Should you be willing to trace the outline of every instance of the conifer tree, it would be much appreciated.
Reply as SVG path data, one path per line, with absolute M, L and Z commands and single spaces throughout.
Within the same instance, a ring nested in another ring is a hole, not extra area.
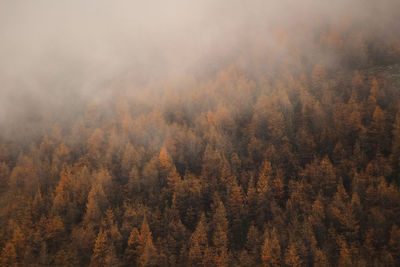
M 282 266 L 281 249 L 280 245 L 275 228 L 271 231 L 267 230 L 266 229 L 264 242 L 261 249 L 261 259 L 264 267 L 265 266 Z
M 208 247 L 207 228 L 206 219 L 204 214 L 202 214 L 196 228 L 194 232 L 191 236 L 190 241 L 189 254 L 188 256 L 189 264 L 193 266 L 201 266 L 205 253 Z

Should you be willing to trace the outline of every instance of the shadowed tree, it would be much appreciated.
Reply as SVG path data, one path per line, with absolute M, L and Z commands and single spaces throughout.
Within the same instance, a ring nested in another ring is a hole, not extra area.
M 274 229 L 270 230 L 266 230 L 265 234 L 264 235 L 265 237 L 264 242 L 261 249 L 261 258 L 263 265 L 264 266 L 269 267 L 278 266 L 282 266 L 281 249 L 276 231 L 277 230 Z
M 191 266 L 202 266 L 202 264 L 206 251 L 208 247 L 207 228 L 207 226 L 206 219 L 204 214 L 202 214 L 195 230 L 190 239 L 190 243 L 188 259 Z

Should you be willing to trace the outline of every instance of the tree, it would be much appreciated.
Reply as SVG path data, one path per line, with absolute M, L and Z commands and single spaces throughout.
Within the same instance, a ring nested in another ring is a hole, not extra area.
M 355 217 L 350 201 L 350 199 L 341 181 L 340 181 L 337 187 L 337 191 L 330 206 L 330 210 L 332 215 L 332 221 L 338 223 L 337 228 L 344 234 L 349 238 L 355 238 L 358 232 L 359 227 L 358 222 Z
M 93 131 L 93 132 L 91 136 L 87 141 L 88 153 L 87 152 L 90 162 L 96 167 L 101 166 L 101 160 L 104 150 L 105 140 L 103 131 L 98 128 Z
M 337 183 L 337 178 L 334 169 L 333 165 L 327 156 L 320 160 L 316 159 L 310 164 L 307 164 L 304 170 L 299 174 L 303 177 L 307 179 L 307 180 L 312 186 L 314 193 L 318 193 L 321 189 L 325 196 L 332 196 L 335 191 Z
M 393 124 L 392 136 L 393 136 L 392 140 L 391 155 L 392 166 L 394 167 L 394 171 L 396 172 L 398 178 L 399 176 L 400 178 L 400 107 L 399 110 L 396 115 L 395 120 Z M 400 180 L 399 178 L 397 179 Z
M 213 217 L 212 223 L 213 227 L 213 235 L 212 239 L 215 251 L 214 252 L 214 261 L 217 266 L 227 266 L 229 261 L 228 254 L 228 239 L 227 235 L 228 231 L 228 221 L 226 217 L 226 211 L 222 201 L 219 201 L 218 206 Z
M 102 230 L 101 229 L 97 236 L 94 247 L 92 256 L 91 257 L 90 266 L 106 266 L 106 258 L 108 251 L 107 237 L 106 233 Z
M 244 249 L 241 254 L 241 263 L 246 263 L 246 266 L 256 266 L 260 264 L 260 234 L 256 227 L 255 227 L 253 223 L 251 223 L 247 235 L 246 243 Z
M 154 246 L 151 238 L 148 238 L 143 249 L 143 251 L 139 258 L 139 266 L 157 266 L 157 252 L 155 247 Z
M 231 224 L 231 238 L 233 246 L 238 248 L 243 246 L 245 242 L 246 238 L 246 233 L 247 229 L 243 226 L 243 222 L 247 216 L 245 212 L 244 197 L 242 191 L 242 187 L 238 184 L 235 178 L 232 183 L 228 188 L 228 198 L 227 203 L 228 211 L 227 216 Z
M 172 159 L 165 146 L 162 146 L 158 157 L 159 161 L 159 165 L 161 170 L 161 173 L 165 173 L 165 172 L 169 171 L 173 164 L 173 163 Z
M 325 267 L 330 266 L 329 262 L 326 256 L 324 251 L 320 249 L 318 249 L 315 251 L 314 262 L 314 266 L 317 267 Z
M 273 179 L 272 184 L 272 192 L 274 197 L 278 200 L 282 200 L 284 196 L 285 192 L 284 189 L 283 174 L 283 170 L 279 169 L 275 178 Z
M 132 169 L 136 167 L 137 165 L 141 164 L 142 158 L 139 152 L 131 143 L 128 143 L 123 153 L 121 161 L 121 173 L 126 177 L 128 177 Z
M 261 259 L 264 266 L 269 267 L 278 266 L 282 266 L 281 252 L 281 248 L 280 245 L 276 231 L 276 229 L 271 229 L 273 230 L 266 230 L 265 234 L 265 237 L 263 245 L 261 249 Z
M 58 248 L 61 243 L 65 240 L 66 232 L 64 226 L 64 225 L 60 216 L 55 216 L 51 218 L 48 218 L 47 220 L 45 232 L 45 238 L 48 245 L 50 249 Z
M 168 236 L 167 238 L 168 250 L 170 257 L 170 264 L 175 265 L 178 263 L 179 259 L 180 253 L 186 242 L 187 238 L 187 231 L 185 227 L 179 218 L 174 218 L 168 225 Z
M 102 229 L 98 233 L 93 250 L 93 254 L 92 254 L 90 262 L 90 266 L 119 266 L 120 264 L 116 254 L 116 251 L 114 246 L 112 243 L 111 237 L 107 234 L 107 232 Z
M 172 166 L 172 168 L 168 175 L 167 180 L 167 184 L 171 191 L 173 192 L 175 191 L 177 186 L 181 180 L 181 177 L 177 171 L 175 166 Z
M 395 224 L 394 224 L 391 229 L 390 234 L 389 244 L 389 249 L 392 255 L 395 262 L 399 262 L 397 261 L 400 260 L 400 231 L 399 227 Z
M 60 178 L 57 186 L 55 190 L 55 195 L 53 203 L 53 212 L 57 215 L 63 216 L 67 216 L 68 212 L 70 212 L 71 207 L 71 203 L 75 203 L 74 202 L 72 198 L 72 191 L 73 187 L 72 182 L 73 177 L 72 176 L 71 170 L 63 170 L 60 175 Z
M 143 219 L 138 240 L 137 249 L 139 255 L 142 255 L 144 251 L 146 244 L 147 243 L 151 241 L 152 243 L 152 233 L 150 229 L 149 225 L 147 221 L 147 217 L 145 216 Z
M 220 171 L 218 168 L 222 159 L 221 155 L 218 151 L 214 150 L 210 144 L 208 144 L 204 152 L 202 160 L 202 168 L 201 175 L 207 180 L 211 187 L 212 186 L 216 184 L 217 178 L 220 173 Z
M 37 169 L 32 158 L 25 156 L 21 155 L 18 159 L 17 163 L 10 173 L 9 182 L 8 184 L 12 192 L 20 194 L 23 193 L 30 195 L 34 194 L 38 185 Z
M 2 266 L 18 266 L 20 265 L 14 244 L 10 242 L 7 242 L 5 246 L 2 250 L 0 260 Z
M 368 139 L 367 154 L 371 156 L 372 154 L 376 154 L 377 152 L 381 152 L 386 146 L 387 138 L 385 128 L 385 119 L 386 121 L 385 115 L 381 108 L 378 106 L 376 106 L 372 116 L 372 119 L 370 127 L 368 128 L 367 135 Z
M 246 200 L 248 209 L 248 213 L 249 221 L 254 221 L 258 218 L 257 205 L 257 193 L 256 188 L 254 184 L 254 180 L 252 176 L 251 176 L 247 186 Z
M 127 264 L 129 264 L 133 265 L 137 260 L 140 254 L 140 253 L 137 248 L 139 244 L 140 234 L 137 228 L 135 227 L 131 230 L 125 251 L 125 256 Z
M 141 181 L 142 188 L 148 192 L 156 192 L 157 188 L 158 190 L 161 184 L 159 180 L 158 179 L 159 175 L 158 168 L 158 159 L 154 156 L 145 164 L 142 170 L 142 174 Z
M 109 237 L 114 249 L 115 249 L 116 253 L 118 253 L 122 252 L 123 238 L 119 230 L 118 224 L 117 223 L 115 219 L 113 210 L 109 209 L 106 210 L 104 218 L 102 222 L 102 227 Z
M 298 254 L 295 244 L 292 242 L 290 242 L 288 247 L 286 250 L 284 260 L 286 266 L 292 266 L 294 267 L 301 266 L 303 261 L 302 260 Z
M 258 223 L 260 226 L 262 221 L 266 221 L 268 212 L 268 204 L 272 198 L 273 194 L 272 193 L 271 185 L 272 181 L 272 167 L 270 162 L 264 162 L 260 169 L 259 176 L 256 187 L 257 195 L 257 203 Z
M 79 261 L 79 258 L 77 248 L 70 245 L 65 245 L 67 246 L 62 246 L 61 250 L 60 248 L 59 250 L 55 256 L 54 263 L 57 266 L 65 266 L 72 267 L 81 265 Z
M 191 236 L 190 241 L 189 254 L 189 258 L 188 258 L 190 266 L 201 266 L 205 255 L 206 249 L 208 248 L 207 227 L 206 219 L 204 213 L 201 216 L 199 221 L 195 230 Z
M 338 264 L 340 266 L 350 267 L 353 266 L 352 260 L 351 257 L 351 252 L 349 247 L 348 246 L 346 241 L 343 236 L 339 236 L 338 243 L 339 241 L 340 253 Z
M 84 221 L 87 223 L 92 222 L 92 223 L 96 223 L 101 220 L 103 213 L 107 207 L 108 203 L 104 193 L 103 188 L 100 183 L 95 185 L 92 185 L 92 187 L 89 193 L 87 202 L 86 207 L 86 212 L 84 217 Z
M 5 162 L 0 162 L 0 193 L 4 192 L 7 188 L 8 184 L 8 179 L 10 174 L 10 170 L 8 166 Z
M 312 72 L 312 82 L 314 87 L 319 89 L 323 89 L 320 87 L 322 86 L 326 76 L 327 75 L 326 72 L 324 64 L 321 62 L 317 64 L 316 64 Z

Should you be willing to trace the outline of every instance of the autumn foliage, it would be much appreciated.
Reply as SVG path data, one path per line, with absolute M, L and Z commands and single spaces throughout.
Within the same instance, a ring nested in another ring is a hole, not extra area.
M 15 125 L 14 135 L 0 135 L 0 261 L 2 266 L 326 266 L 397 266 L 400 260 L 400 125 L 399 51 L 394 48 L 395 42 L 381 44 L 381 55 L 377 57 L 373 42 L 351 38 L 351 30 L 327 28 L 315 40 L 319 47 L 340 52 L 340 67 L 336 68 L 323 61 L 305 62 L 298 57 L 289 62 L 274 63 L 274 71 L 256 74 L 248 68 L 233 64 L 205 77 L 190 76 L 171 81 L 149 83 L 141 88 L 133 88 L 127 79 L 115 84 L 118 89 L 109 100 L 87 103 L 86 111 L 64 124 L 49 120 L 36 134 L 23 139 L 18 132 L 22 129 Z

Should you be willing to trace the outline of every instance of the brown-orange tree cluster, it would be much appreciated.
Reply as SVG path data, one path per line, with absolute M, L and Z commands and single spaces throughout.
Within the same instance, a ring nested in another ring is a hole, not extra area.
M 127 84 L 116 84 L 124 88 L 108 101 L 88 104 L 84 113 L 65 124 L 49 122 L 37 133 L 23 139 L 11 136 L 1 136 L 0 143 L 0 260 L 2 266 L 307 266 L 394 266 L 400 262 L 400 128 L 399 41 L 393 40 L 379 46 L 328 28 L 315 40 L 321 48 L 342 53 L 340 68 L 333 68 L 323 61 L 313 64 L 303 61 L 299 55 L 293 57 L 290 62 L 275 63 L 275 72 L 254 75 L 248 69 L 233 65 L 208 78 L 186 78 L 177 82 L 156 83 L 138 91 Z

